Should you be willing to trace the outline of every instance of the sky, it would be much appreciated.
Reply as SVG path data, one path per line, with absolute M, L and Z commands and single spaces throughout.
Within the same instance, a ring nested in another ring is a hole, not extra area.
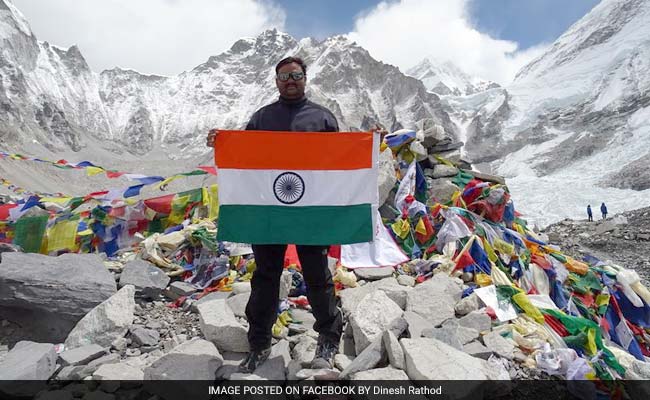
M 193 68 L 209 58 L 226 50 L 240 37 L 254 37 L 266 29 L 275 28 L 288 33 L 298 39 L 309 36 L 321 39 L 343 33 L 365 48 L 377 59 L 397 66 L 404 71 L 426 58 L 436 61 L 452 61 L 468 73 L 508 85 L 519 68 L 539 55 L 569 27 L 592 9 L 601 0 L 263 0 L 12 0 L 24 15 L 38 39 L 63 47 L 77 45 L 93 70 L 98 72 L 115 67 L 130 68 L 146 74 L 173 75 Z

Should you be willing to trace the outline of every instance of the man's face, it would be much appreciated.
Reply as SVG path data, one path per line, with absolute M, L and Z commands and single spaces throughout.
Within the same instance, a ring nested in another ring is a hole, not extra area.
M 287 99 L 298 99 L 304 96 L 306 77 L 303 78 L 296 81 L 291 77 L 286 81 L 281 81 L 276 77 L 276 85 L 281 96 Z M 282 66 L 278 69 L 278 74 L 295 72 L 302 73 L 302 68 L 296 63 L 290 63 Z

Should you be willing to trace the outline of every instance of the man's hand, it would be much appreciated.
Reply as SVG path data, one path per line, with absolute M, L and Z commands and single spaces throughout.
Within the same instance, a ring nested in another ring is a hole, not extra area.
M 218 134 L 218 130 L 216 129 L 211 129 L 208 133 L 206 140 L 206 146 L 210 147 L 214 147 L 214 143 L 217 135 Z

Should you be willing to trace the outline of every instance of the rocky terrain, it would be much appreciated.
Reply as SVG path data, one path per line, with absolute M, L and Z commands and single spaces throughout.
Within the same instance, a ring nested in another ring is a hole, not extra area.
M 559 245 L 566 253 L 580 259 L 587 253 L 604 261 L 610 260 L 619 265 L 636 271 L 640 276 L 644 285 L 648 286 L 650 279 L 650 207 L 608 216 L 607 220 L 603 221 L 596 212 L 594 216 L 594 221 L 565 219 L 544 229 L 551 243 Z

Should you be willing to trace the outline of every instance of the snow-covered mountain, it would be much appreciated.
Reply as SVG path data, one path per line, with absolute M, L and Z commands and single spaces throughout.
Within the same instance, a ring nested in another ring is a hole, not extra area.
M 414 77 L 422 81 L 428 90 L 443 96 L 447 95 L 462 96 L 470 95 L 484 91 L 488 89 L 500 87 L 497 83 L 485 80 L 478 77 L 473 77 L 466 73 L 451 61 L 447 61 L 440 64 L 436 64 L 425 58 L 418 64 L 406 71 L 407 75 Z
M 525 210 L 532 214 L 545 213 L 544 223 L 564 217 L 582 216 L 587 204 L 599 204 L 603 201 L 615 212 L 650 204 L 650 65 L 650 0 L 604 0 L 589 13 L 576 23 L 553 44 L 547 52 L 524 67 L 511 85 L 461 98 L 448 99 L 453 120 L 458 122 L 461 137 L 466 139 L 465 151 L 475 163 L 483 163 L 481 167 L 505 175 L 513 192 L 518 192 Z
M 284 33 L 269 29 L 257 37 L 240 39 L 226 52 L 212 57 L 192 70 L 168 77 L 141 74 L 132 70 L 114 69 L 96 73 L 91 71 L 78 48 L 62 49 L 37 40 L 25 19 L 9 0 L 0 0 L 0 41 L 4 50 L 0 56 L 0 105 L 7 116 L 0 118 L 0 137 L 5 148 L 22 150 L 42 146 L 54 152 L 67 150 L 96 152 L 97 148 L 107 151 L 143 155 L 161 151 L 173 158 L 185 158 L 207 153 L 203 138 L 209 128 L 242 128 L 256 109 L 277 99 L 274 77 L 274 65 L 289 54 L 301 56 L 308 65 L 308 97 L 331 109 L 344 130 L 366 130 L 378 122 L 391 130 L 414 125 L 417 120 L 431 117 L 453 135 L 456 127 L 442 109 L 438 96 L 427 91 L 422 82 L 401 73 L 398 68 L 377 61 L 365 50 L 341 35 L 318 42 L 312 39 L 297 40 Z

